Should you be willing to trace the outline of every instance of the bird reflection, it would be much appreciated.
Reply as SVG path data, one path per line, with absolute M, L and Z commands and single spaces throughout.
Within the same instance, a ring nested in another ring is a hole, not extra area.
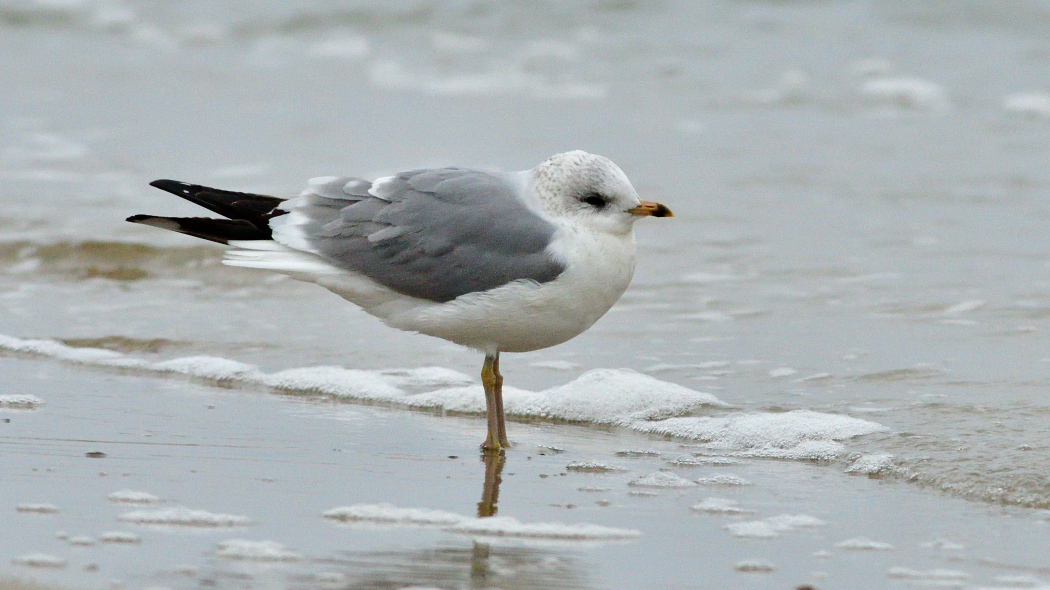
M 283 587 L 292 590 L 385 590 L 416 586 L 482 589 L 533 590 L 540 588 L 556 590 L 578 590 L 592 587 L 577 558 L 570 549 L 504 542 L 496 544 L 474 541 L 468 546 L 455 539 L 430 548 L 376 551 L 336 551 L 326 556 L 315 557 L 294 570 L 246 567 L 242 562 L 216 559 L 199 574 L 200 585 L 215 590 L 238 590 L 248 587 Z M 506 460 L 505 455 L 485 453 L 481 458 L 484 468 L 484 481 L 477 516 L 483 518 L 496 515 L 501 476 Z
M 485 477 L 481 501 L 478 504 L 478 517 L 481 518 L 494 516 L 498 510 L 497 505 L 502 470 L 505 463 L 505 454 L 484 452 L 481 458 L 485 466 Z
M 505 455 L 502 451 L 497 453 L 483 452 L 481 459 L 485 466 L 485 477 L 481 499 L 478 503 L 478 518 L 493 517 L 498 511 L 497 505 L 501 478 L 501 473 L 505 463 Z M 471 583 L 471 588 L 485 588 L 489 586 L 490 558 L 490 547 L 488 543 L 473 541 Z

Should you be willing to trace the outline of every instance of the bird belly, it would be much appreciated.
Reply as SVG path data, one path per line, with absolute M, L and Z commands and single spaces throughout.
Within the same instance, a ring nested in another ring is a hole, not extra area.
M 446 303 L 422 306 L 391 315 L 385 320 L 389 325 L 434 336 L 488 353 L 532 351 L 560 344 L 582 333 L 607 312 L 626 290 L 634 271 L 634 239 L 591 235 L 574 237 L 572 252 L 567 258 L 566 270 L 556 279 L 542 284 L 526 280 L 515 281 L 488 291 L 466 294 Z

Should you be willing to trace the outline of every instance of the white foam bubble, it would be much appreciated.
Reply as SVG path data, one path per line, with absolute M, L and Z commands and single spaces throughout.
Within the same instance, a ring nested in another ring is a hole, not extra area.
M 707 311 L 703 312 L 699 312 L 680 315 L 681 319 L 691 320 L 695 320 L 716 323 L 721 323 L 733 321 L 733 316 L 727 313 L 720 311 Z
M 751 485 L 750 481 L 731 474 L 718 474 L 700 478 L 695 481 L 700 485 L 707 486 L 742 486 Z
M 857 537 L 837 543 L 835 546 L 842 549 L 861 551 L 886 551 L 895 549 L 894 545 L 889 543 L 872 540 L 864 537 Z
M 1050 118 L 1050 93 L 1038 93 L 1025 92 L 1011 94 L 1005 97 L 1003 101 L 1003 108 L 1008 112 L 1024 116 L 1035 118 Z
M 746 456 L 817 460 L 836 458 L 846 450 L 839 441 L 862 435 L 887 431 L 886 427 L 876 423 L 846 416 L 802 410 L 780 413 L 737 413 L 719 417 L 681 417 L 652 422 L 633 424 L 634 428 L 641 431 L 703 441 L 710 448 Z
M 30 410 L 35 409 L 39 406 L 45 404 L 44 400 L 32 394 L 4 394 L 0 396 L 0 409 Z
M 68 544 L 76 546 L 92 546 L 95 544 L 95 540 L 93 538 L 86 536 L 78 536 L 74 537 L 70 537 L 68 540 Z
M 706 406 L 722 406 L 726 405 L 711 394 L 699 392 L 626 369 L 595 369 L 585 373 L 570 383 L 552 388 L 514 404 L 507 401 L 507 411 L 525 416 L 625 426 L 639 420 L 651 420 L 679 415 Z
M 858 474 L 872 476 L 890 471 L 894 467 L 893 454 L 877 453 L 878 454 L 863 455 L 852 462 L 852 464 L 845 469 L 845 473 Z
M 17 557 L 12 560 L 15 564 L 32 567 L 45 568 L 63 568 L 67 566 L 67 561 L 60 557 L 43 553 L 27 554 Z
M 771 538 L 778 537 L 780 533 L 773 525 L 764 521 L 745 521 L 747 522 L 732 523 L 724 527 L 732 534 L 737 537 L 754 538 Z
M 903 579 L 920 581 L 941 582 L 964 582 L 970 578 L 969 574 L 964 571 L 945 569 L 917 570 L 905 567 L 891 567 L 887 572 L 887 576 L 891 578 Z M 947 587 L 941 584 L 937 584 L 938 587 Z
M 924 543 L 920 546 L 927 548 L 930 548 L 947 551 L 958 551 L 966 548 L 965 546 L 945 538 L 938 538 L 932 541 Z
M 246 526 L 252 524 L 252 520 L 244 516 L 216 513 L 182 507 L 173 507 L 156 510 L 140 510 L 121 514 L 117 520 L 130 523 L 144 525 L 188 527 L 200 527 L 209 528 Z
M 741 560 L 734 565 L 735 570 L 746 573 L 769 573 L 775 571 L 775 565 L 767 561 L 758 559 L 751 559 L 747 560 Z
M 803 383 L 807 382 L 824 380 L 833 378 L 833 374 L 826 372 L 820 372 L 796 379 L 795 382 L 799 383 Z
M 621 467 L 593 461 L 577 461 L 567 464 L 565 470 L 575 472 L 598 473 L 606 473 L 627 471 Z
M 742 509 L 737 501 L 723 498 L 709 497 L 698 503 L 691 506 L 691 510 L 704 513 L 718 515 L 734 515 L 754 513 L 756 511 L 743 508 Z
M 93 348 L 76 348 L 68 346 L 53 340 L 34 339 L 20 339 L 0 334 L 0 348 L 19 353 L 45 356 L 64 361 L 87 364 L 103 364 L 107 361 L 122 358 L 126 355 L 113 351 Z
M 127 489 L 122 489 L 111 493 L 106 497 L 109 501 L 117 503 L 138 504 L 148 504 L 161 502 L 161 498 L 155 495 L 146 492 Z
M 785 514 L 760 520 L 731 523 L 723 527 L 734 536 L 749 538 L 774 538 L 800 528 L 810 528 L 824 526 L 826 523 L 814 517 L 806 515 L 795 515 Z
M 657 457 L 661 455 L 661 452 L 645 449 L 623 449 L 615 452 L 615 456 L 626 457 Z
M 133 533 L 121 531 L 109 531 L 99 535 L 99 541 L 104 543 L 123 544 L 137 544 L 141 542 L 141 537 L 138 535 Z
M 718 466 L 737 465 L 742 463 L 742 461 L 728 457 L 708 456 L 683 456 L 677 458 L 671 462 L 672 465 L 685 467 L 700 466 Z
M 354 61 L 360 60 L 368 56 L 371 50 L 370 42 L 367 38 L 347 32 L 343 32 L 312 44 L 307 48 L 307 52 L 310 56 L 325 58 L 334 58 L 343 60 Z
M 639 487 L 662 488 L 680 488 L 693 487 L 697 485 L 695 482 L 684 478 L 676 474 L 668 472 L 654 472 L 636 479 L 628 483 L 629 486 Z
M 1041 580 L 1033 576 L 1023 575 L 1004 575 L 1000 576 L 996 576 L 994 580 L 1011 588 L 1037 588 L 1041 590 L 1046 590 L 1050 587 L 1042 584 Z M 984 588 L 980 590 L 991 590 L 993 589 Z
M 461 372 L 437 366 L 402 369 L 393 369 L 378 371 L 381 375 L 393 385 L 410 393 L 424 392 L 440 388 L 446 388 L 466 386 L 475 383 L 473 378 Z
M 355 522 L 402 526 L 436 527 L 448 532 L 471 535 L 543 539 L 559 541 L 572 540 L 610 540 L 634 538 L 641 535 L 638 531 L 606 527 L 587 523 L 566 524 L 562 523 L 523 523 L 511 517 L 472 518 L 445 511 L 416 508 L 401 508 L 388 504 L 359 504 L 331 509 L 323 513 L 324 518 L 351 523 Z
M 216 555 L 222 558 L 236 560 L 268 562 L 290 562 L 299 561 L 304 557 L 299 553 L 288 550 L 280 543 L 273 541 L 257 541 L 238 539 L 231 539 L 219 543 Z
M 902 108 L 942 110 L 948 106 L 948 97 L 943 87 L 938 84 L 923 79 L 906 77 L 896 78 L 881 77 L 866 80 L 861 87 L 862 94 L 869 100 Z
M 337 367 L 311 367 L 286 370 L 263 377 L 261 381 L 266 385 L 274 389 L 303 393 L 315 393 L 356 400 L 394 402 L 405 398 L 405 394 L 375 371 L 354 370 Z
M 153 370 L 163 372 L 171 372 L 205 379 L 218 380 L 238 380 L 257 379 L 262 375 L 255 366 L 219 357 L 203 356 L 192 356 L 154 363 L 149 367 Z
M 384 524 L 422 526 L 450 526 L 462 522 L 465 517 L 458 514 L 444 511 L 415 508 L 399 508 L 390 504 L 359 504 L 334 508 L 323 513 L 324 518 L 345 522 L 368 522 Z
M 531 538 L 570 541 L 571 540 L 606 540 L 629 539 L 639 537 L 641 533 L 635 530 L 614 528 L 585 523 L 568 524 L 560 523 L 523 523 L 511 517 L 491 517 L 487 518 L 468 519 L 445 530 L 453 533 L 486 536 Z
M 443 410 L 447 412 L 481 414 L 486 409 L 484 392 L 482 386 L 467 386 L 469 387 L 448 388 L 416 395 L 405 400 L 406 405 L 412 407 Z M 536 395 L 532 392 L 504 386 L 503 391 L 506 414 L 512 414 L 507 408 L 521 402 L 522 398 Z
M 22 513 L 53 514 L 59 513 L 59 509 L 56 505 L 48 503 L 21 503 L 16 506 L 16 511 Z
M 942 315 L 949 316 L 959 315 L 965 313 L 979 309 L 986 305 L 987 301 L 982 299 L 973 299 L 960 302 L 946 307 L 941 313 Z

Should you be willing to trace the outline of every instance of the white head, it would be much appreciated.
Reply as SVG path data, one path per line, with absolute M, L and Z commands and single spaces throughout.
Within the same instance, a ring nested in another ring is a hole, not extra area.
M 598 230 L 614 233 L 630 233 L 634 221 L 643 216 L 667 217 L 672 215 L 669 209 L 657 203 L 642 201 L 622 170 L 606 157 L 577 150 L 554 155 L 531 170 L 529 174 L 529 182 L 543 209 L 553 217 L 569 217 L 574 221 Z

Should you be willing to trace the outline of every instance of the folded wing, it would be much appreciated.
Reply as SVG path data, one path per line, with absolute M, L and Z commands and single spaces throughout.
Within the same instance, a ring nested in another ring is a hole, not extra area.
M 287 247 L 315 254 L 334 266 L 360 274 L 401 294 L 444 303 L 467 293 L 489 290 L 519 279 L 544 283 L 555 279 L 565 268 L 546 251 L 556 227 L 530 210 L 517 198 L 514 186 L 503 176 L 475 170 L 447 168 L 406 172 L 371 183 L 355 178 L 330 178 L 317 180 L 299 197 L 280 204 L 278 211 L 289 213 L 269 219 L 275 241 Z

